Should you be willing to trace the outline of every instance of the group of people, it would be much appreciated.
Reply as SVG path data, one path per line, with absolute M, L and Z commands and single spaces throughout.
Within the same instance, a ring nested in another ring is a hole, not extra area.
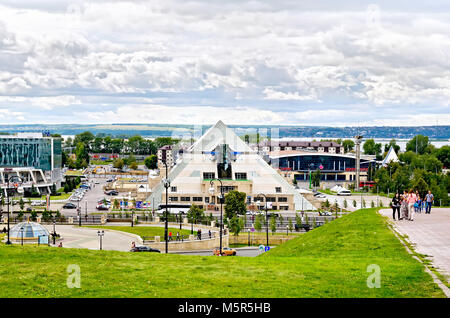
M 392 200 L 391 206 L 393 210 L 393 220 L 396 221 L 396 213 L 397 215 L 397 220 L 405 220 L 414 221 L 415 213 L 420 213 L 424 210 L 426 214 L 430 214 L 432 205 L 434 200 L 434 197 L 430 190 L 423 198 L 416 190 L 415 193 L 412 189 L 408 192 L 405 190 L 403 194 L 397 193 Z

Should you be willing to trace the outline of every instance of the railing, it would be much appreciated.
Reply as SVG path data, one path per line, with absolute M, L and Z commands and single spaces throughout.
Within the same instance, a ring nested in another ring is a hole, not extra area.
M 204 240 L 212 239 L 216 238 L 219 234 L 215 232 L 211 232 L 211 234 L 207 233 L 203 233 L 200 235 L 194 235 L 194 239 L 193 241 L 197 241 Z M 192 241 L 192 240 L 189 239 L 190 235 L 184 235 L 174 236 L 172 235 L 168 240 L 170 244 L 170 242 L 179 242 Z M 143 243 L 152 243 L 156 242 L 155 236 L 144 236 L 142 237 Z M 160 242 L 165 242 L 165 238 L 164 235 L 160 237 Z
M 69 223 L 68 221 L 68 217 L 62 217 L 58 218 L 41 219 L 41 224 L 45 224 L 50 225 L 55 221 L 55 224 L 60 225 L 75 224 L 73 225 L 79 224 L 79 220 L 78 217 L 73 217 L 73 223 Z M 90 216 L 86 217 L 82 216 L 81 219 L 81 224 L 101 224 L 101 216 Z M 27 221 L 28 219 L 33 222 L 37 222 L 37 218 L 27 217 L 21 217 L 23 218 L 15 217 L 10 217 L 10 223 L 18 223 Z

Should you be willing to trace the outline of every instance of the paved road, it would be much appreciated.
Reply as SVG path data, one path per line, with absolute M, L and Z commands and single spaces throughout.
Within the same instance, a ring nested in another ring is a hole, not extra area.
M 70 248 L 76 248 L 99 249 L 100 245 L 100 240 L 97 233 L 97 229 L 86 228 L 68 225 L 56 225 L 56 232 L 62 236 L 63 247 Z M 135 237 L 125 234 L 110 231 L 106 231 L 102 239 L 102 249 L 107 250 L 130 251 L 131 243 L 137 241 Z M 53 225 L 45 225 L 49 232 L 53 232 Z
M 394 226 L 399 232 L 408 236 L 409 241 L 415 245 L 415 249 L 418 253 L 430 255 L 434 266 L 444 274 L 450 283 L 450 209 L 440 208 L 433 208 L 431 214 L 417 213 L 413 222 L 404 220 L 394 222 Z M 381 210 L 381 214 L 387 216 L 392 220 L 392 209 Z

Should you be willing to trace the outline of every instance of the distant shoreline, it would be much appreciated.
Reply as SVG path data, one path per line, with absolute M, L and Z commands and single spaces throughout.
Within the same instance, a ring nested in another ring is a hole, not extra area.
M 351 138 L 357 135 L 362 135 L 366 138 L 393 139 L 399 140 L 403 139 L 407 140 L 416 135 L 421 134 L 429 137 L 431 141 L 450 141 L 450 125 L 432 126 L 419 126 L 415 127 L 407 126 L 376 126 L 354 127 L 311 126 L 257 125 L 228 125 L 239 135 L 255 135 L 258 131 L 262 137 L 270 135 L 274 138 L 310 138 L 314 139 L 341 138 Z M 129 137 L 135 135 L 150 138 L 174 136 L 178 137 L 201 134 L 211 127 L 211 125 L 198 126 L 194 125 L 154 124 L 94 124 L 90 125 L 72 124 L 30 124 L 10 125 L 0 125 L 0 133 L 34 132 L 49 131 L 53 134 L 70 135 L 75 135 L 85 131 L 89 131 L 95 135 L 100 134 L 105 136 L 118 137 Z

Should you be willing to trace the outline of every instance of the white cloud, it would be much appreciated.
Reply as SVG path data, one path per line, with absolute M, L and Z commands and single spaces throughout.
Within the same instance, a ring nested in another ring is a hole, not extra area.
M 0 91 L 2 104 L 29 106 L 30 118 L 40 118 L 44 122 L 50 117 L 48 112 L 74 104 L 82 106 L 85 118 L 99 122 L 106 120 L 126 122 L 145 119 L 154 122 L 154 117 L 134 117 L 132 110 L 125 112 L 128 103 L 123 97 L 161 98 L 160 120 L 200 121 L 207 120 L 212 111 L 231 120 L 261 121 L 294 123 L 319 112 L 339 114 L 348 110 L 341 123 L 351 124 L 371 116 L 374 122 L 382 121 L 380 114 L 385 114 L 386 123 L 394 113 L 400 114 L 404 107 L 433 107 L 433 116 L 447 114 L 450 94 L 450 19 L 449 6 L 439 0 L 427 9 L 416 0 L 407 7 L 386 2 L 371 7 L 369 2 L 347 2 L 341 9 L 332 1 L 299 2 L 295 1 L 194 1 L 168 0 L 163 2 L 145 1 L 43 1 L 39 3 L 7 0 L 0 7 Z M 77 120 L 72 115 L 59 112 L 60 121 Z M 366 114 L 350 111 L 355 105 L 363 105 Z M 99 105 L 107 109 L 109 115 L 103 118 L 98 110 Z M 178 116 L 190 108 L 185 118 Z M 298 115 L 290 117 L 286 109 Z M 96 103 L 85 102 L 96 97 Z M 39 108 L 40 113 L 32 113 L 34 108 Z

